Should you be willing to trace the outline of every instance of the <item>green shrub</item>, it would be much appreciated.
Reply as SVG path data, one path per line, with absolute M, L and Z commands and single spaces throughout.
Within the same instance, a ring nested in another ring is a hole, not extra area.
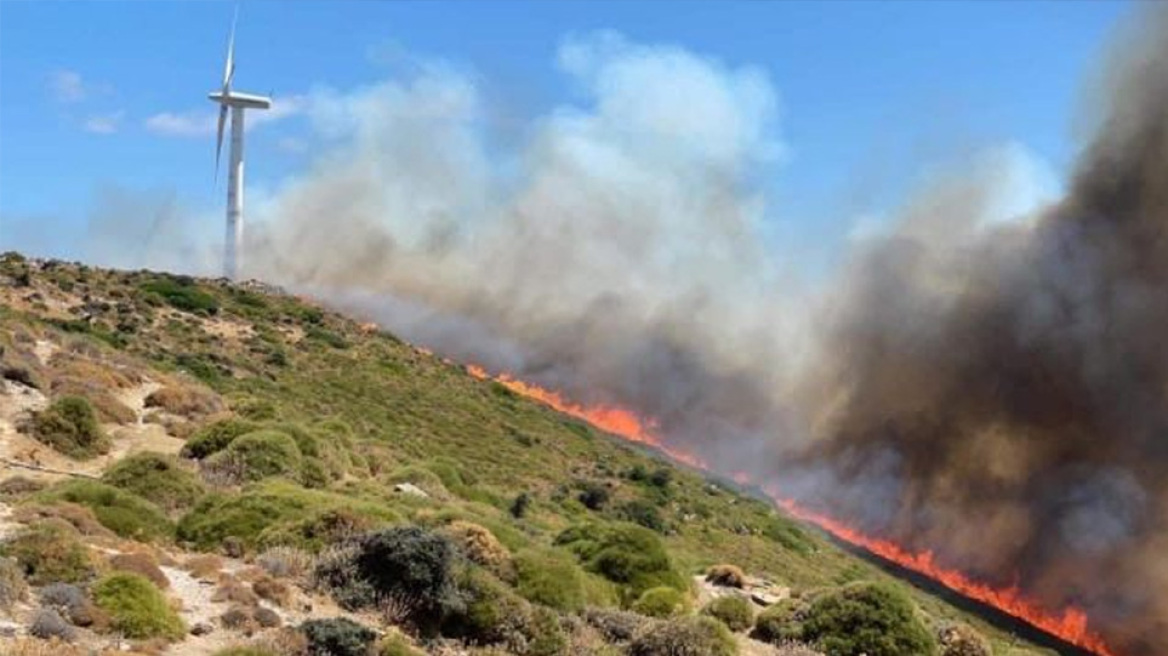
M 218 302 L 215 297 L 201 290 L 192 279 L 182 276 L 169 276 L 150 281 L 140 285 L 139 289 L 146 293 L 155 294 L 163 299 L 170 305 L 179 310 L 202 314 L 215 314 L 218 310 Z
M 101 477 L 103 482 L 150 500 L 165 510 L 172 511 L 188 508 L 196 503 L 206 491 L 203 484 L 195 474 L 182 467 L 174 456 L 153 453 L 138 453 L 120 460 Z
M 44 410 L 34 414 L 31 422 L 32 434 L 37 440 L 70 457 L 81 459 L 91 458 L 108 452 L 111 445 L 110 440 L 101 429 L 92 406 L 87 399 L 77 396 L 65 396 L 56 400 Z
M 686 595 L 674 588 L 661 586 L 647 590 L 631 605 L 631 610 L 642 615 L 657 618 L 667 618 L 677 616 L 686 613 L 689 608 L 689 601 Z
M 234 440 L 239 436 L 258 430 L 258 425 L 250 421 L 230 418 L 216 421 L 201 428 L 188 440 L 179 454 L 184 458 L 203 459 L 226 448 Z
M 686 617 L 656 623 L 636 635 L 630 645 L 628 652 L 630 656 L 734 656 L 738 653 L 736 641 L 725 625 L 709 617 Z
M 368 656 L 372 644 L 376 638 L 376 632 L 346 618 L 311 619 L 297 627 L 307 637 L 310 656 Z
M 511 652 L 531 654 L 535 656 L 553 656 L 564 653 L 567 647 L 567 638 L 554 611 L 545 607 L 534 607 L 493 576 L 482 570 L 476 568 L 463 570 L 458 579 L 459 596 L 464 602 L 447 615 L 441 628 L 445 635 L 461 638 L 469 642 L 486 645 L 499 645 Z
M 48 519 L 27 526 L 4 545 L 5 556 L 12 558 L 20 565 L 31 585 L 45 585 L 55 581 L 70 582 L 83 581 L 93 576 L 93 562 L 90 558 L 89 551 L 77 536 L 77 531 L 57 519 Z
M 662 542 L 655 533 L 642 527 L 629 524 L 602 525 L 586 524 L 568 529 L 556 537 L 556 544 L 565 546 L 577 555 L 586 568 L 621 586 L 622 597 L 627 602 L 633 601 L 649 588 L 664 586 L 686 591 L 687 586 L 683 577 L 675 570 Z
M 754 629 L 751 635 L 757 640 L 778 645 L 791 642 L 801 642 L 803 638 L 802 622 L 807 618 L 808 604 L 802 600 L 794 599 L 785 599 L 768 607 L 756 616 Z
M 743 631 L 751 627 L 754 621 L 754 609 L 750 601 L 743 597 L 736 595 L 715 598 L 702 609 L 702 614 L 718 619 L 734 632 Z
M 259 546 L 266 548 L 280 546 L 287 546 L 311 552 L 317 552 L 332 544 L 341 543 L 391 523 L 391 518 L 396 521 L 392 511 L 387 510 L 375 516 L 349 508 L 339 507 L 314 511 L 302 519 L 272 525 L 261 532 L 256 541 Z
M 529 551 L 519 554 L 515 559 L 517 592 L 524 598 L 532 602 L 567 612 L 578 612 L 585 606 L 586 596 L 584 574 L 569 555 L 550 550 L 541 552 Z
M 631 522 L 660 533 L 665 531 L 667 527 L 666 523 L 660 512 L 654 504 L 644 500 L 632 500 L 621 505 L 617 510 L 617 514 L 621 519 Z
M 415 526 L 390 528 L 364 537 L 348 546 L 332 550 L 318 561 L 313 575 L 318 584 L 329 590 L 341 605 L 354 609 L 380 602 L 391 603 L 401 619 L 412 623 L 425 631 L 436 629 L 448 609 L 458 601 L 453 576 L 457 550 L 446 536 Z
M 819 596 L 811 602 L 802 628 L 803 640 L 830 654 L 842 656 L 900 656 L 933 654 L 937 646 L 932 636 L 918 617 L 912 604 L 907 597 L 887 584 L 862 583 L 845 587 Z
M 143 541 L 169 538 L 173 533 L 173 525 L 161 510 L 152 503 L 134 494 L 101 482 L 77 479 L 53 486 L 35 495 L 34 500 L 44 502 L 68 502 L 88 507 L 101 524 L 122 537 Z
M 181 639 L 187 631 L 181 619 L 170 606 L 165 598 L 151 582 L 138 574 L 128 573 L 113 573 L 99 580 L 92 588 L 93 599 L 97 606 L 109 615 L 112 629 L 132 639 L 164 638 L 174 640 Z
M 330 510 L 345 508 L 362 515 L 387 521 L 398 519 L 394 513 L 376 504 L 322 491 L 305 489 L 283 480 L 273 479 L 249 486 L 238 494 L 211 493 L 206 496 L 178 521 L 177 536 L 179 540 L 190 542 L 200 549 L 217 548 L 228 537 L 238 538 L 248 548 L 256 546 L 262 533 L 271 526 L 275 532 L 281 524 L 295 524 Z
M 610 493 L 608 489 L 603 483 L 595 482 L 586 482 L 582 486 L 577 498 L 586 508 L 596 511 L 601 510 L 608 502 L 610 497 Z
M 207 465 L 212 468 L 227 466 L 245 481 L 256 481 L 275 476 L 285 476 L 293 480 L 299 480 L 303 459 L 295 440 L 287 434 L 274 430 L 259 430 L 236 437 L 226 448 L 207 459 Z
M 426 656 L 425 652 L 411 645 L 404 637 L 399 634 L 394 634 L 380 640 L 373 653 L 377 656 Z

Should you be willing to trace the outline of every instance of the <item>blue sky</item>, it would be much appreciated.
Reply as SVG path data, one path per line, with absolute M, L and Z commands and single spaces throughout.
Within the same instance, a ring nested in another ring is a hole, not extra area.
M 819 4 L 790 2 L 300 2 L 243 2 L 237 40 L 237 89 L 273 95 L 288 110 L 254 129 L 248 136 L 248 185 L 270 190 L 311 164 L 316 146 L 308 119 L 294 111 L 298 98 L 325 87 L 342 93 L 402 76 L 438 62 L 476 81 L 497 137 L 505 141 L 554 108 L 588 102 L 555 62 L 565 37 L 613 29 L 635 44 L 670 44 L 733 68 L 756 67 L 779 97 L 776 130 L 786 153 L 776 165 L 760 170 L 774 232 L 796 245 L 832 252 L 860 218 L 894 207 L 930 169 L 958 161 L 981 149 L 1013 144 L 1056 177 L 1064 174 L 1074 155 L 1073 126 L 1085 83 L 1113 28 L 1131 8 L 1122 2 L 831 2 Z M 222 187 L 213 182 L 214 139 L 206 129 L 214 108 L 204 95 L 216 86 L 234 4 L 226 2 L 0 1 L 0 246 L 77 256 L 77 239 L 101 194 L 113 189 L 170 198 L 201 212 L 222 204 Z

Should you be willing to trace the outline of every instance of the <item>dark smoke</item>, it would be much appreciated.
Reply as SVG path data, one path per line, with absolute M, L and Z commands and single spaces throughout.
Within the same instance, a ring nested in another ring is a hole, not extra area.
M 1161 654 L 1168 625 L 1168 523 L 1168 197 L 1168 15 L 1161 11 L 1150 18 L 1136 43 L 1107 73 L 1113 91 L 1098 134 L 1082 154 L 1065 198 L 1031 222 L 1004 226 L 960 243 L 943 258 L 909 229 L 882 241 L 857 258 L 841 297 L 834 301 L 832 328 L 812 393 L 821 401 L 823 438 L 802 459 L 827 473 L 811 485 L 830 510 L 867 521 L 870 529 L 920 548 L 939 548 L 942 558 L 1006 587 L 1015 582 L 1051 607 L 1084 606 L 1125 654 Z M 944 215 L 924 219 L 945 223 Z

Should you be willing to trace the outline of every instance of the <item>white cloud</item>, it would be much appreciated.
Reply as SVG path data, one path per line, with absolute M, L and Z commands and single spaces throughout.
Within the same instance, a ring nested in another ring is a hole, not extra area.
M 212 136 L 216 134 L 218 109 L 204 109 L 190 110 L 183 112 L 160 112 L 145 119 L 145 126 L 148 131 L 162 136 L 192 138 Z M 307 103 L 302 95 L 275 99 L 270 110 L 251 110 L 247 112 L 245 127 L 249 130 L 259 125 L 276 122 L 305 112 Z
M 123 109 L 119 111 L 91 116 L 86 119 L 83 125 L 85 131 L 97 134 L 112 134 L 118 131 L 121 121 L 126 113 Z
M 75 71 L 62 69 L 53 72 L 49 79 L 49 88 L 56 100 L 63 103 L 76 103 L 85 99 L 87 92 L 81 75 Z

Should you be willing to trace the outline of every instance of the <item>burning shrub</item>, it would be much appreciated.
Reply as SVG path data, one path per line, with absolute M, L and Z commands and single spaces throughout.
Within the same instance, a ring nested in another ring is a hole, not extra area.
M 941 647 L 941 656 L 991 656 L 993 652 L 987 640 L 972 628 L 966 625 L 955 624 L 942 627 L 938 632 L 938 641 Z
M 751 602 L 740 596 L 732 595 L 714 599 L 701 610 L 702 614 L 710 616 L 723 622 L 730 629 L 736 632 L 746 630 L 752 626 L 754 619 L 754 610 Z
M 181 466 L 176 458 L 162 454 L 145 452 L 129 456 L 119 461 L 102 476 L 103 482 L 150 500 L 169 512 L 190 507 L 206 492 L 203 484 L 194 474 Z
M 744 587 L 746 582 L 746 577 L 742 569 L 734 565 L 726 564 L 719 564 L 709 568 L 706 575 L 705 580 L 710 583 L 717 586 L 737 588 L 740 589 Z
M 910 600 L 896 589 L 886 584 L 863 583 L 849 586 L 817 597 L 810 604 L 802 629 L 802 640 L 829 654 L 841 656 L 899 656 L 905 654 L 929 654 L 934 652 L 936 646 L 932 636 L 918 617 Z
M 537 552 L 529 551 L 521 553 L 515 560 L 517 592 L 527 600 L 563 611 L 576 612 L 584 607 L 586 595 L 583 573 L 570 556 L 554 551 Z
M 129 573 L 115 573 L 106 576 L 95 584 L 92 590 L 95 603 L 110 616 L 112 629 L 130 638 L 137 639 L 163 638 L 174 640 L 182 638 L 186 632 L 184 624 L 159 591 L 150 581 L 140 575 Z
M 79 459 L 87 459 L 109 452 L 111 441 L 100 428 L 93 408 L 89 401 L 80 396 L 65 396 L 56 400 L 46 409 L 34 415 L 31 423 L 32 435 L 39 441 L 68 456 Z
M 3 546 L 4 553 L 15 560 L 24 571 L 30 583 L 40 585 L 56 582 L 77 582 L 87 580 L 94 572 L 87 547 L 79 540 L 76 532 L 68 525 L 58 520 L 45 520 L 28 526 Z
M 674 588 L 661 586 L 647 590 L 632 604 L 631 610 L 642 615 L 657 618 L 668 618 L 683 614 L 689 610 L 689 601 L 685 594 Z
M 739 652 L 733 636 L 725 625 L 709 617 L 685 617 L 651 624 L 634 638 L 629 647 L 629 656 L 734 656 Z
M 147 541 L 172 536 L 174 526 L 156 505 L 136 495 L 101 482 L 90 480 L 72 480 L 53 486 L 36 495 L 37 499 L 50 502 L 63 501 L 74 503 L 90 508 L 100 523 L 120 536 L 141 541 Z
M 299 630 L 308 638 L 308 651 L 311 656 L 368 656 L 370 647 L 376 638 L 376 633 L 369 629 L 346 618 L 308 620 L 299 626 Z

